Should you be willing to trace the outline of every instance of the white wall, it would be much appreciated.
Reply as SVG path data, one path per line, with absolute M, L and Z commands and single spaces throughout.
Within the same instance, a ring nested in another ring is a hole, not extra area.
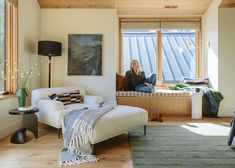
M 18 32 L 19 36 L 18 42 L 19 56 L 19 69 L 22 69 L 22 67 L 30 67 L 33 65 L 38 64 L 38 56 L 34 53 L 36 53 L 36 45 L 40 35 L 40 8 L 38 4 L 37 0 L 18 0 L 18 20 L 19 18 L 18 24 L 19 28 Z M 16 98 L 9 98 L 7 99 L 1 99 L 0 102 L 0 138 L 1 138 L 17 129 L 19 129 L 22 123 L 22 116 L 17 116 L 9 115 L 8 112 L 9 110 L 18 106 Z M 29 83 L 28 86 L 29 89 L 40 87 L 40 76 L 35 75 Z M 37 67 L 33 73 L 37 74 L 39 70 Z
M 116 17 L 116 10 L 112 9 L 42 9 L 41 22 L 41 40 L 54 40 L 62 42 L 63 47 L 62 56 L 60 57 L 52 58 L 52 87 L 61 86 L 81 85 L 81 86 L 85 87 L 86 91 L 90 94 L 103 96 L 106 99 L 115 99 L 115 83 L 116 61 Z M 103 76 L 67 76 L 68 52 L 68 34 L 103 34 L 103 49 L 102 64 L 102 68 Z M 42 58 L 44 61 L 43 65 L 41 69 L 42 79 L 42 87 L 48 87 L 47 81 L 48 77 L 48 69 L 47 58 Z
M 10 115 L 9 114 L 9 110 L 17 107 L 17 103 L 16 98 L 10 98 L 6 99 L 1 99 L 0 102 L 0 139 L 14 131 L 20 128 L 22 124 L 22 116 Z
M 221 0 L 213 0 L 210 6 L 203 17 L 202 18 L 202 53 L 204 65 L 203 72 L 204 70 L 204 76 L 208 76 L 210 80 L 211 84 L 214 89 L 218 90 L 218 8 L 221 2 Z M 208 47 L 208 42 L 210 45 L 210 47 Z
M 234 68 L 235 56 L 234 58 L 235 48 L 234 46 L 235 42 L 235 25 L 234 21 L 235 13 L 235 8 L 218 8 L 222 0 L 214 0 L 210 6 L 205 14 L 202 19 L 202 26 L 203 24 L 202 31 L 203 31 L 202 38 L 202 51 L 204 59 L 204 67 L 205 76 L 209 77 L 212 84 L 213 88 L 220 91 L 224 97 L 224 100 L 220 103 L 219 116 L 233 116 L 233 112 L 235 108 L 235 103 L 234 99 L 235 91 L 234 87 L 235 83 L 235 77 L 234 79 L 235 73 Z M 211 46 L 207 47 L 207 42 L 209 42 Z
M 18 5 L 19 29 L 19 38 L 18 42 L 19 44 L 18 48 L 19 58 L 19 70 L 24 70 L 24 68 L 34 68 L 33 72 L 34 74 L 32 78 L 29 82 L 28 85 L 28 89 L 30 90 L 35 88 L 39 88 L 41 85 L 40 76 L 37 75 L 40 71 L 40 58 L 37 54 L 37 43 L 40 37 L 40 24 L 41 10 L 37 0 L 20 0 Z
M 235 24 L 234 20 L 235 16 L 235 8 L 219 8 L 219 62 L 219 89 L 222 93 L 224 97 L 224 101 L 222 101 L 221 107 L 222 115 L 225 116 L 233 116 L 233 112 L 235 109 L 235 97 L 234 99 L 235 91 L 235 87 L 234 89 L 235 83 Z

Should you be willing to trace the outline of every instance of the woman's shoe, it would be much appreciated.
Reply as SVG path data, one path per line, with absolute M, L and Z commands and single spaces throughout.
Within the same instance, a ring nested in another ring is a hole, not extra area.
M 160 112 L 158 119 L 159 122 L 163 122 L 162 115 Z
M 152 118 L 151 117 L 151 121 L 158 121 L 158 117 L 157 116 Z

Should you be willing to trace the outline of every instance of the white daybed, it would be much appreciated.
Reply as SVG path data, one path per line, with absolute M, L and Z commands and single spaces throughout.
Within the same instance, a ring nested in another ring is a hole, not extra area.
M 59 87 L 55 88 L 46 88 L 36 89 L 32 91 L 32 105 L 39 108 L 39 112 L 37 114 L 39 121 L 61 130 L 62 126 L 61 123 L 63 115 L 67 113 L 72 110 L 86 107 L 91 108 L 97 108 L 103 100 L 101 96 L 96 96 L 86 95 L 84 88 L 80 87 Z M 148 119 L 148 115 L 147 111 L 141 108 L 121 105 L 117 105 L 114 109 L 102 116 L 96 123 L 94 127 L 93 134 L 91 141 L 92 145 L 98 143 L 102 141 L 129 131 L 138 127 L 144 126 L 146 132 L 146 127 Z M 77 90 L 84 96 L 84 103 L 79 103 L 67 105 L 63 105 L 61 101 L 50 100 L 48 96 L 55 93 L 66 93 L 71 92 Z

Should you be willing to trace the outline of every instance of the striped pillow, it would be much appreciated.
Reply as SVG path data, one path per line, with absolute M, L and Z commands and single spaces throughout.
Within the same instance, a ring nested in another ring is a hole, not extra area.
M 49 95 L 49 98 L 52 100 L 60 101 L 65 105 L 76 103 L 81 103 L 83 102 L 83 98 L 82 95 L 81 95 L 79 90 L 76 91 L 68 93 L 55 94 Z
M 187 84 L 191 86 L 204 86 L 208 87 L 209 85 L 209 78 L 184 78 L 184 84 Z
M 74 103 L 82 103 L 83 101 L 83 97 L 80 93 L 78 89 L 77 91 L 73 92 L 70 93 L 71 100 L 71 104 Z

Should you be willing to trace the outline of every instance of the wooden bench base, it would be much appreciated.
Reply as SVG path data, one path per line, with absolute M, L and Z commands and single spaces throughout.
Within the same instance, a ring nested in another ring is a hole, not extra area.
M 149 112 L 149 120 L 159 115 L 160 114 L 162 114 L 162 116 L 168 115 L 172 115 L 176 116 L 177 115 L 181 116 L 184 115 L 191 116 L 191 97 L 189 96 L 156 96 L 152 97 L 117 97 L 117 103 L 120 105 L 126 105 L 138 107 L 142 108 Z

